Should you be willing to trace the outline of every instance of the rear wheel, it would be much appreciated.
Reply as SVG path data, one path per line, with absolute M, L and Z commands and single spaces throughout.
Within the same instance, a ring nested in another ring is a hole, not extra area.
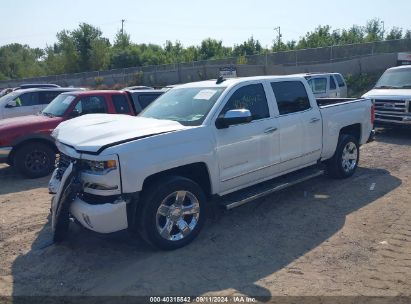
M 54 150 L 49 146 L 43 143 L 37 142 L 32 142 L 19 147 L 15 154 L 13 164 L 17 169 L 20 173 L 30 178 L 36 178 L 43 177 L 51 173 L 54 168 L 56 156 Z
M 140 233 L 145 240 L 156 247 L 166 250 L 173 250 L 184 246 L 188 244 L 197 236 L 201 229 L 206 218 L 207 210 L 206 198 L 200 186 L 191 180 L 181 177 L 169 177 L 157 181 L 153 186 L 144 191 L 142 198 L 142 212 L 140 213 L 139 228 Z
M 352 176 L 357 168 L 359 159 L 359 147 L 358 140 L 354 136 L 350 135 L 342 134 L 337 145 L 336 151 L 332 159 L 330 159 L 327 165 L 329 174 L 333 177 L 338 178 L 346 178 Z

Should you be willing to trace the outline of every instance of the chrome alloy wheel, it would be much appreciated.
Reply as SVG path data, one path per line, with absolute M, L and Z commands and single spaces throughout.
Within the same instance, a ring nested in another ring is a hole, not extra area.
M 352 142 L 348 142 L 344 148 L 342 154 L 342 167 L 345 172 L 348 173 L 353 170 L 356 166 L 357 165 L 358 151 L 356 145 Z
M 198 200 L 194 194 L 188 191 L 176 191 L 167 196 L 161 203 L 156 214 L 156 223 L 157 229 L 162 238 L 171 241 L 178 241 L 188 236 L 195 228 L 198 222 L 200 214 L 200 205 Z

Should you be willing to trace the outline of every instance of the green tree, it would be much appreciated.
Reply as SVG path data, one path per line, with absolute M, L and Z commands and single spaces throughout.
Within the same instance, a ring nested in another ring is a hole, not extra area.
M 79 60 L 80 55 L 75 44 L 75 42 L 71 35 L 72 34 L 68 31 L 65 30 L 57 34 L 57 38 L 58 42 L 54 46 L 54 52 L 60 57 L 59 59 L 61 67 L 59 68 L 66 73 L 73 73 L 83 71 L 80 65 Z
M 91 44 L 90 65 L 92 70 L 103 70 L 108 68 L 110 64 L 110 44 L 108 40 L 104 39 L 97 39 L 93 41 L 92 40 Z
M 221 39 L 220 41 L 215 39 L 209 38 L 202 40 L 200 47 L 199 48 L 199 56 L 201 60 L 212 59 L 220 59 L 225 57 L 229 57 L 231 54 L 231 48 L 223 47 Z
M 234 46 L 232 54 L 235 56 L 242 56 L 260 54 L 262 51 L 262 47 L 259 41 L 254 39 L 252 35 L 248 40 L 243 42 L 242 44 Z
M 309 32 L 298 42 L 297 47 L 298 49 L 313 48 L 329 46 L 337 44 L 336 43 L 335 38 L 336 37 L 331 34 L 331 27 L 328 25 L 324 26 L 318 26 L 313 32 Z
M 365 28 L 365 41 L 368 42 L 379 41 L 383 40 L 384 36 L 384 31 L 383 29 L 381 20 L 377 18 L 367 21 Z
M 45 74 L 45 72 L 42 61 L 41 61 L 44 55 L 44 51 L 40 49 L 36 48 L 31 48 L 27 45 L 23 45 L 15 43 L 0 47 L 0 73 L 2 78 L 11 78 L 9 79 L 18 78 L 31 77 L 40 76 Z
M 78 60 L 79 66 L 81 71 L 88 71 L 92 69 L 91 57 L 92 51 L 92 45 L 94 41 L 101 40 L 106 40 L 102 36 L 101 30 L 89 24 L 85 23 L 81 23 L 78 28 L 71 32 L 70 38 L 72 38 L 74 44 L 78 55 Z
M 341 33 L 339 43 L 340 45 L 351 44 L 360 43 L 364 42 L 364 31 L 362 27 L 355 25 L 352 26 L 352 27 L 347 30 L 343 29 Z
M 397 27 L 393 27 L 387 35 L 386 38 L 386 40 L 392 40 L 401 39 L 403 35 L 402 30 L 402 29 Z

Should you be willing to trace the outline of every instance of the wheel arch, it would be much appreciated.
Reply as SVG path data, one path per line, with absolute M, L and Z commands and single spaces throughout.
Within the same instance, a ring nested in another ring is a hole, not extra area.
M 339 136 L 346 134 L 347 135 L 351 135 L 357 139 L 358 143 L 362 142 L 361 141 L 361 137 L 362 131 L 360 122 L 356 124 L 354 124 L 346 126 L 340 129 Z
M 209 170 L 205 162 L 198 162 L 196 163 L 189 164 L 165 170 L 161 172 L 156 173 L 145 178 L 143 183 L 142 190 L 143 191 L 150 185 L 151 185 L 156 181 L 164 177 L 169 176 L 179 176 L 187 178 L 192 180 L 198 184 L 203 190 L 208 199 L 212 194 L 212 187 Z
M 13 147 L 9 156 L 9 163 L 13 165 L 14 158 L 16 151 L 22 147 L 27 144 L 34 143 L 41 143 L 46 145 L 50 147 L 55 153 L 59 153 L 53 139 L 51 136 L 40 134 L 33 134 L 35 135 L 30 135 L 22 137 L 18 139 L 13 143 L 12 147 Z

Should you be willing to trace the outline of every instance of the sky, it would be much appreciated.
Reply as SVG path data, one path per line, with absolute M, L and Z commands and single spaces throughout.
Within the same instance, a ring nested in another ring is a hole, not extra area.
M 209 0 L 205 1 L 185 0 L 148 0 L 144 1 L 134 0 L 117 0 L 113 1 L 99 0 L 1 0 L 0 17 L 0 45 L 18 43 L 43 48 L 56 42 L 56 33 L 64 29 L 73 30 L 83 21 L 98 27 L 102 30 L 103 36 L 113 41 L 115 35 L 121 28 L 121 20 L 125 19 L 124 28 L 134 43 L 152 43 L 162 45 L 168 40 L 181 42 L 184 46 L 199 45 L 203 39 L 210 37 L 223 41 L 223 45 L 230 46 L 241 43 L 252 36 L 260 41 L 263 46 L 271 46 L 277 34 L 273 28 L 281 26 L 283 41 L 297 40 L 320 25 L 329 25 L 334 29 L 348 28 L 354 24 L 365 25 L 366 21 L 375 18 L 383 19 L 386 30 L 395 26 L 405 29 L 411 29 L 411 0 L 346 0 L 342 1 L 330 0 L 287 0 L 277 1 L 255 0 Z

